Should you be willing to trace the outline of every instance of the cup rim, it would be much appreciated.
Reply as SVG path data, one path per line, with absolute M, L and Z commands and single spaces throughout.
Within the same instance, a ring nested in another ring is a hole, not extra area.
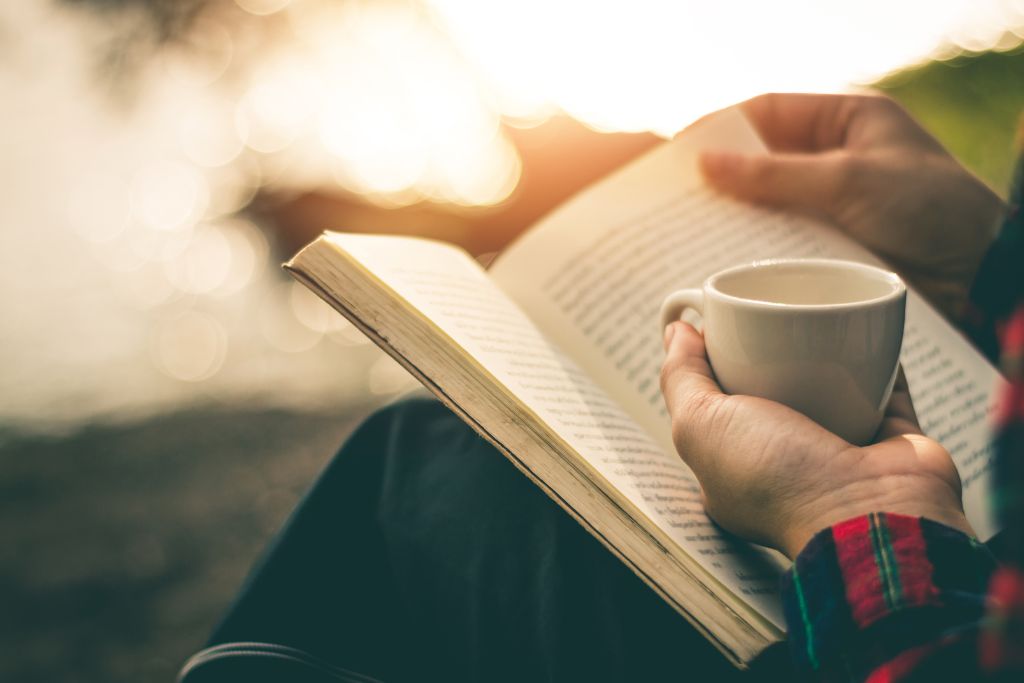
M 719 271 L 705 280 L 703 288 L 707 295 L 738 305 L 766 310 L 838 311 L 878 306 L 906 296 L 906 285 L 898 274 L 877 266 L 847 259 L 819 258 L 774 258 L 758 260 L 735 266 Z M 838 267 L 869 274 L 892 285 L 892 290 L 880 296 L 856 301 L 822 304 L 794 304 L 768 301 L 737 296 L 723 292 L 716 286 L 719 280 L 733 274 L 758 269 L 793 265 L 834 268 Z

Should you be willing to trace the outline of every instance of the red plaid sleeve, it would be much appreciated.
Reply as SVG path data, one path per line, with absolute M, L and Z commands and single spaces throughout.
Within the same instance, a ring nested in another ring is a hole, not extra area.
M 999 335 L 1003 349 L 1001 365 L 1009 386 L 997 416 L 993 503 L 1004 529 L 1001 540 L 1007 564 L 994 575 L 989 588 L 990 606 L 989 617 L 979 639 L 979 660 L 983 671 L 991 673 L 1015 670 L 1024 682 L 1024 305 L 1020 306 L 1014 316 L 1000 325 Z
M 986 548 L 963 533 L 930 520 L 886 513 L 877 513 L 845 521 L 817 534 L 797 559 L 784 581 L 783 594 L 791 646 L 799 670 L 808 677 L 821 680 L 884 681 L 904 680 L 942 649 L 973 639 L 986 611 L 986 586 L 996 564 Z
M 1003 565 L 997 569 L 989 550 L 965 534 L 929 520 L 882 513 L 852 519 L 820 532 L 799 556 L 784 581 L 783 593 L 791 645 L 798 669 L 810 679 L 907 683 L 921 681 L 1024 681 L 1024 211 L 1024 160 L 1020 162 L 1012 208 L 1000 235 L 981 266 L 964 326 L 982 351 L 999 362 L 1009 384 L 996 419 L 993 504 L 1004 528 L 999 540 Z
M 1018 164 L 1012 207 L 997 241 L 986 258 L 972 292 L 973 335 L 980 346 L 997 344 L 1000 349 L 1000 367 L 1009 384 L 996 417 L 993 505 L 1004 529 L 999 538 L 1005 565 L 993 576 L 989 589 L 990 612 L 978 639 L 979 666 L 986 675 L 1012 677 L 1008 672 L 1016 672 L 1016 680 L 1024 681 L 1024 210 L 1024 156 Z

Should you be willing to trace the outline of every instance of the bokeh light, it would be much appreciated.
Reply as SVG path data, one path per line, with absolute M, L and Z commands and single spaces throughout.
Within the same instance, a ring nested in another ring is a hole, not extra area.
M 235 0 L 239 7 L 250 13 L 257 15 L 266 15 L 274 13 L 283 9 L 292 1 L 290 0 Z
M 179 130 L 181 148 L 185 156 L 191 161 L 201 166 L 214 167 L 226 165 L 235 160 L 241 152 L 244 144 L 237 132 L 234 119 L 231 115 L 231 102 L 225 97 L 217 96 L 193 103 L 182 117 Z
M 192 294 L 211 294 L 225 282 L 232 268 L 233 255 L 231 245 L 221 230 L 215 226 L 203 225 L 194 231 L 192 238 L 180 256 L 167 264 L 165 271 L 169 280 L 181 291 Z
M 171 283 L 167 278 L 160 264 L 155 262 L 142 265 L 137 269 L 122 273 L 112 273 L 113 285 L 118 297 L 126 302 L 134 308 L 145 311 L 155 309 L 172 301 L 180 295 L 180 290 Z
M 489 251 L 531 221 L 545 194 L 552 204 L 574 175 L 598 174 L 601 155 L 622 142 L 652 144 L 651 136 L 601 138 L 585 130 L 675 132 L 709 111 L 765 90 L 842 90 L 931 58 L 952 59 L 967 51 L 1016 50 L 1024 37 L 1024 0 L 379 0 L 21 0 L 0 2 L 0 88 L 4 88 L 0 218 L 0 359 L 0 439 L 17 444 L 9 459 L 14 504 L 31 510 L 8 525 L 23 531 L 7 544 L 16 628 L 0 669 L 18 681 L 37 664 L 44 680 L 74 679 L 89 670 L 97 680 L 169 680 L 238 578 L 260 537 L 268 535 L 363 414 L 419 384 L 354 326 L 279 268 L 289 251 L 320 228 L 431 233 Z M 982 55 L 894 76 L 892 90 L 953 150 L 990 180 L 1010 173 L 1008 131 L 1024 102 L 1009 93 L 1021 55 Z
M 206 218 L 214 218 L 238 212 L 248 206 L 258 191 L 262 181 L 262 173 L 259 164 L 247 158 L 207 173 L 207 177 L 210 189 L 210 200 L 206 213 Z
M 342 324 L 338 322 L 340 317 L 330 306 L 304 286 L 296 282 L 291 284 L 289 295 L 289 302 L 291 311 L 297 320 L 308 329 L 318 333 L 325 333 L 337 328 Z
M 257 312 L 259 327 L 264 337 L 274 348 L 287 353 L 297 353 L 309 350 L 319 343 L 323 337 L 323 330 L 315 329 L 300 323 L 296 316 L 293 300 L 303 295 L 296 294 L 298 285 L 292 282 L 284 282 L 275 286 L 271 293 L 272 299 L 259 308 Z M 279 302 L 284 305 L 272 305 Z
M 145 165 L 137 171 L 132 183 L 132 203 L 133 213 L 142 224 L 154 230 L 171 231 L 188 227 L 190 223 L 203 215 L 208 199 L 208 188 L 201 173 L 191 165 L 176 161 L 155 161 Z
M 367 337 L 352 324 L 340 316 L 336 316 L 339 321 L 337 327 L 329 333 L 328 338 L 337 345 L 343 347 L 348 347 L 365 346 L 371 343 Z
M 189 310 L 181 315 L 164 320 L 157 329 L 154 353 L 158 367 L 170 377 L 180 381 L 197 382 L 213 376 L 220 369 L 226 355 L 228 342 L 226 331 L 218 320 L 209 314 Z
M 252 222 L 242 219 L 229 219 L 220 222 L 217 227 L 220 234 L 225 241 L 231 256 L 228 270 L 215 293 L 220 296 L 230 295 L 242 291 L 265 272 L 268 266 L 269 246 L 263 234 Z
M 368 375 L 368 387 L 371 393 L 377 395 L 392 395 L 413 389 L 418 386 L 418 382 L 405 369 L 389 356 L 382 356 L 370 367 Z
M 301 86 L 303 69 L 299 66 L 291 70 L 277 68 L 256 76 L 254 84 L 247 91 L 238 106 L 236 114 L 237 133 L 252 150 L 265 153 L 277 152 L 291 144 L 300 135 L 312 104 L 303 97 L 304 91 Z
M 138 387 L 158 376 L 166 383 L 151 392 L 154 402 L 188 399 L 188 387 L 202 381 L 205 392 L 271 391 L 269 379 L 293 376 L 300 359 L 313 368 L 358 363 L 359 380 L 342 387 L 320 370 L 303 376 L 290 393 L 372 392 L 383 396 L 401 386 L 407 374 L 371 347 L 362 333 L 280 272 L 258 213 L 243 214 L 260 194 L 281 199 L 320 191 L 387 208 L 432 201 L 453 210 L 501 204 L 516 193 L 523 162 L 509 132 L 564 113 L 597 130 L 674 133 L 709 111 L 766 90 L 838 91 L 930 58 L 950 58 L 967 51 L 1016 48 L 1024 37 L 1024 0 L 814 0 L 764 2 L 521 0 L 513 4 L 459 0 L 246 0 L 203 4 L 190 28 L 136 66 L 132 106 L 114 108 L 94 79 L 94 46 L 118 37 L 117 26 L 60 11 L 45 0 L 33 0 L 0 8 L 0 25 L 32 25 L 38 31 L 10 36 L 0 80 L 20 96 L 9 104 L 12 134 L 0 164 L 12 198 L 1 209 L 9 257 L 0 302 L 20 317 L 6 343 L 27 370 L 61 367 L 61 381 L 78 386 L 111 362 Z M 51 404 L 42 389 L 36 402 L 7 400 L 4 410 L 29 414 Z M 92 404 L 111 407 L 135 400 L 109 393 Z M 20 295 L 17 289 L 29 280 L 39 282 L 37 299 Z M 14 385 L 0 383 L 0 394 L 16 395 Z M 71 407 L 88 413 L 87 400 Z
M 234 41 L 227 25 L 214 17 L 204 16 L 199 18 L 195 25 L 182 43 L 169 46 L 160 57 L 164 71 L 175 82 L 194 87 L 201 87 L 212 84 L 224 75 L 232 61 L 235 49 Z
M 111 241 L 125 231 L 131 217 L 131 207 L 125 182 L 114 175 L 95 170 L 86 174 L 74 185 L 70 188 L 67 207 L 67 219 L 78 235 L 91 242 L 100 244 Z
M 428 0 L 450 35 L 495 94 L 499 109 L 510 116 L 530 116 L 553 106 L 601 130 L 652 130 L 669 136 L 708 112 L 765 91 L 836 91 L 873 80 L 892 70 L 924 60 L 949 43 L 971 51 L 1013 46 L 1005 41 L 1009 27 L 1021 27 L 1024 10 L 1019 2 L 1000 0 L 864 0 L 854 3 L 831 0 L 778 0 L 771 2 L 725 2 L 640 0 L 598 3 L 581 0 L 527 0 L 499 5 L 471 0 Z

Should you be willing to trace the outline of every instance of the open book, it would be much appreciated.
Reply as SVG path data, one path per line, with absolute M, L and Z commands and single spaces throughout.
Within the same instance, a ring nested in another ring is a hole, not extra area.
M 718 196 L 701 184 L 695 159 L 702 148 L 760 151 L 763 145 L 739 110 L 726 110 L 701 122 L 568 201 L 509 247 L 487 272 L 464 251 L 444 243 L 414 238 L 326 233 L 285 266 L 421 380 L 440 399 L 496 447 L 740 667 L 786 633 L 777 588 L 785 563 L 779 554 L 727 537 L 704 515 L 697 481 L 673 449 L 658 379 L 663 353 L 657 312 L 664 295 L 680 287 L 698 287 L 707 276 L 729 265 L 772 257 L 831 256 L 878 263 L 873 256 L 830 227 L 808 220 L 752 207 Z M 910 292 L 902 359 L 923 428 L 949 448 L 961 472 L 967 516 L 984 541 L 996 531 L 987 504 L 989 458 L 987 419 L 1000 378 L 994 369 L 919 296 Z

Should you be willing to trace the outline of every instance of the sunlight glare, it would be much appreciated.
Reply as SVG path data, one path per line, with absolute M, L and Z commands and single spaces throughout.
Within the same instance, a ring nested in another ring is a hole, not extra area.
M 765 91 L 841 91 L 853 83 L 865 83 L 894 69 L 923 60 L 954 34 L 976 49 L 979 35 L 991 45 L 996 39 L 992 27 L 1008 20 L 994 18 L 993 12 L 1006 10 L 1001 0 L 863 0 L 858 3 L 816 0 L 778 0 L 774 2 L 661 2 L 657 0 L 634 0 L 629 3 L 596 3 L 583 0 L 523 0 L 500 7 L 474 0 L 429 0 L 458 45 L 499 93 L 498 101 L 516 101 L 520 93 L 531 92 L 545 101 L 598 128 L 612 130 L 652 130 L 669 135 L 707 112 Z
M 201 166 L 210 167 L 217 167 L 229 164 L 241 153 L 244 145 L 236 130 L 235 124 L 231 116 L 231 105 L 227 98 L 218 97 L 198 100 L 189 107 L 181 119 L 178 132 L 182 150 L 189 160 Z
M 291 13 L 293 28 L 317 57 L 321 104 L 317 136 L 322 147 L 335 158 L 334 177 L 351 191 L 380 198 L 383 204 L 397 205 L 428 197 L 459 203 L 490 204 L 507 197 L 507 177 L 515 174 L 519 162 L 514 150 L 510 155 L 499 126 L 501 115 L 484 100 L 477 80 L 444 36 L 410 2 L 351 2 L 329 11 L 334 20 L 333 31 L 326 31 L 312 17 L 325 15 L 296 5 Z M 478 182 L 481 175 L 495 175 L 488 182 Z
M 323 332 L 309 328 L 298 321 L 291 305 L 291 299 L 294 282 L 281 282 L 273 288 L 270 296 L 258 308 L 256 313 L 259 326 L 264 338 L 275 348 L 286 353 L 298 353 L 309 350 L 318 344 L 323 337 Z
M 228 343 L 227 334 L 222 324 L 209 314 L 192 311 L 188 311 L 180 315 L 168 318 L 160 325 L 155 342 L 154 354 L 158 367 L 168 376 L 182 381 L 195 382 L 207 379 L 219 371 L 225 359 Z
M 237 218 L 221 221 L 218 226 L 219 231 L 227 242 L 231 254 L 230 265 L 226 276 L 214 293 L 219 296 L 230 295 L 241 291 L 255 279 L 265 272 L 268 262 L 269 246 L 265 237 L 258 227 L 248 220 Z
M 179 83 L 194 87 L 201 87 L 211 84 L 223 75 L 230 65 L 234 56 L 235 45 L 231 33 L 225 26 L 215 19 L 202 16 L 188 35 L 183 44 L 174 45 L 160 55 L 164 70 L 170 77 Z
M 292 69 L 276 65 L 265 73 L 258 73 L 254 78 L 255 83 L 247 92 L 238 106 L 236 113 L 236 130 L 247 146 L 258 152 L 269 153 L 280 151 L 292 143 L 301 132 L 307 117 L 310 105 L 302 88 L 301 69 Z
M 208 188 L 205 179 L 197 169 L 187 163 L 165 160 L 148 163 L 139 169 L 132 180 L 132 201 L 133 213 L 146 227 L 156 230 L 174 230 L 187 226 L 202 215 L 208 202 Z
M 125 231 L 131 216 L 131 209 L 126 184 L 115 175 L 92 169 L 81 178 L 71 189 L 68 199 L 67 213 L 69 222 L 79 235 L 91 242 L 98 243 L 108 242 Z
M 169 280 L 181 291 L 193 294 L 211 293 L 224 283 L 231 271 L 233 256 L 231 244 L 217 227 L 212 225 L 203 225 L 196 229 L 189 243 L 180 256 L 166 264 L 165 272 Z

